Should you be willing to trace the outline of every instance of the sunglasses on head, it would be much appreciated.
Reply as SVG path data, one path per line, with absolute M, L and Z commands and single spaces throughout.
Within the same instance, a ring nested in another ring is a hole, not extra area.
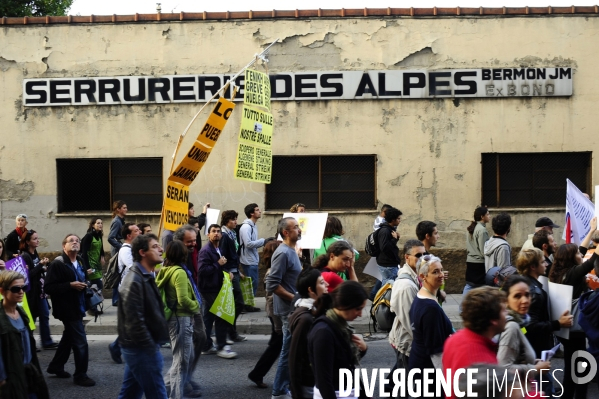
M 22 286 L 13 286 L 9 288 L 9 291 L 15 294 L 16 294 L 22 291 L 24 292 L 27 290 L 28 286 L 29 285 L 24 285 Z

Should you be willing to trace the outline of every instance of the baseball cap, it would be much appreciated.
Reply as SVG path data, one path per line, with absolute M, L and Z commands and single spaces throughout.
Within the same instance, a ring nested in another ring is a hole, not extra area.
M 536 222 L 535 227 L 546 227 L 559 228 L 560 226 L 553 223 L 553 222 L 550 218 L 546 217 L 541 217 L 543 218 L 539 218 Z

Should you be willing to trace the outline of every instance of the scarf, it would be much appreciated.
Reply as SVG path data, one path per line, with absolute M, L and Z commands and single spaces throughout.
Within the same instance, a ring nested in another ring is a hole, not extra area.
M 530 322 L 531 319 L 529 315 L 527 314 L 523 316 L 516 312 L 510 309 L 509 308 L 508 313 L 508 314 L 512 319 L 514 321 L 522 328 L 527 326 Z
M 353 327 L 348 324 L 346 320 L 339 316 L 333 309 L 329 309 L 326 313 L 326 317 L 334 323 L 339 329 L 342 334 L 344 338 L 351 348 L 352 362 L 354 366 L 359 367 L 360 363 L 359 361 L 360 357 L 360 353 L 358 348 L 353 342 L 351 338 L 355 331 Z
M 191 272 L 189 270 L 185 264 L 180 265 L 182 268 L 186 273 L 190 282 L 195 295 L 200 307 L 202 306 L 202 300 L 195 283 Z
M 228 234 L 228 235 L 233 241 L 235 245 L 235 249 L 237 252 L 239 248 L 239 244 L 237 239 L 236 232 L 233 230 L 228 229 L 226 226 L 222 226 L 221 229 L 222 232 Z
M 310 310 L 311 310 L 315 307 L 313 306 L 315 301 L 315 300 L 311 298 L 299 298 L 295 303 L 295 307 L 304 307 Z
M 15 230 L 17 233 L 18 237 L 18 241 L 20 242 L 23 234 L 27 232 L 27 229 L 25 228 L 22 229 L 18 227 L 16 227 Z

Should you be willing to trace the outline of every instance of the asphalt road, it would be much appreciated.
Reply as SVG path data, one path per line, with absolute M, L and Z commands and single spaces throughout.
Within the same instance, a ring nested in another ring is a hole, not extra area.
M 270 387 L 266 389 L 260 389 L 247 379 L 247 373 L 251 370 L 267 344 L 268 336 L 253 335 L 248 337 L 248 341 L 233 345 L 233 349 L 239 353 L 239 358 L 232 360 L 222 359 L 214 355 L 202 356 L 196 375 L 202 386 L 203 398 L 216 399 L 242 398 L 255 399 L 270 399 L 272 383 L 276 366 L 274 366 L 264 380 Z M 66 399 L 108 399 L 117 398 L 122 381 L 124 366 L 112 363 L 106 346 L 115 339 L 115 335 L 88 336 L 90 352 L 89 370 L 88 375 L 98 383 L 95 387 L 87 388 L 74 385 L 71 379 L 58 379 L 45 373 L 46 368 L 54 354 L 54 351 L 43 351 L 38 354 L 50 391 L 51 398 Z M 394 363 L 393 353 L 385 338 L 369 342 L 369 351 L 362 361 L 362 367 L 370 369 L 377 367 L 391 368 Z M 162 349 L 165 364 L 164 373 L 170 367 L 172 356 L 169 349 Z M 592 383 L 587 398 L 599 398 L 599 391 L 596 383 Z M 64 369 L 71 373 L 75 370 L 72 356 Z M 552 363 L 554 368 L 563 368 L 563 359 L 554 359 Z M 378 385 L 374 397 L 378 398 Z M 557 375 L 561 380 L 561 373 Z

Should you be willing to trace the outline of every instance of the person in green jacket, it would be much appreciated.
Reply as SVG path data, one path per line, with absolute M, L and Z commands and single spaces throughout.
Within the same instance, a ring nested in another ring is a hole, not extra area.
M 182 241 L 174 240 L 167 245 L 166 252 L 166 259 L 156 278 L 156 283 L 161 293 L 165 307 L 165 315 L 168 323 L 173 357 L 172 365 L 166 376 L 165 384 L 168 392 L 170 387 L 171 392 L 169 398 L 197 397 L 202 394 L 197 390 L 193 389 L 185 391 L 186 385 L 199 386 L 195 383 L 191 383 L 193 358 L 193 335 L 194 327 L 193 316 L 200 312 L 199 294 L 190 273 L 185 266 L 187 258 L 187 249 Z
M 318 258 L 321 254 L 322 255 L 326 254 L 329 247 L 332 243 L 339 241 L 348 241 L 342 237 L 344 233 L 343 227 L 341 221 L 337 218 L 333 216 L 328 216 L 322 242 L 320 248 L 314 251 L 314 259 Z M 354 247 L 353 251 L 355 255 L 351 266 L 353 267 L 354 263 L 359 259 L 359 253 Z
M 28 399 L 32 398 L 43 399 L 49 398 L 48 389 L 41 370 L 36 353 L 36 344 L 31 330 L 29 326 L 29 320 L 24 310 L 17 304 L 23 301 L 26 287 L 24 275 L 14 271 L 0 271 L 0 293 L 2 297 L 0 309 L 0 399 Z

